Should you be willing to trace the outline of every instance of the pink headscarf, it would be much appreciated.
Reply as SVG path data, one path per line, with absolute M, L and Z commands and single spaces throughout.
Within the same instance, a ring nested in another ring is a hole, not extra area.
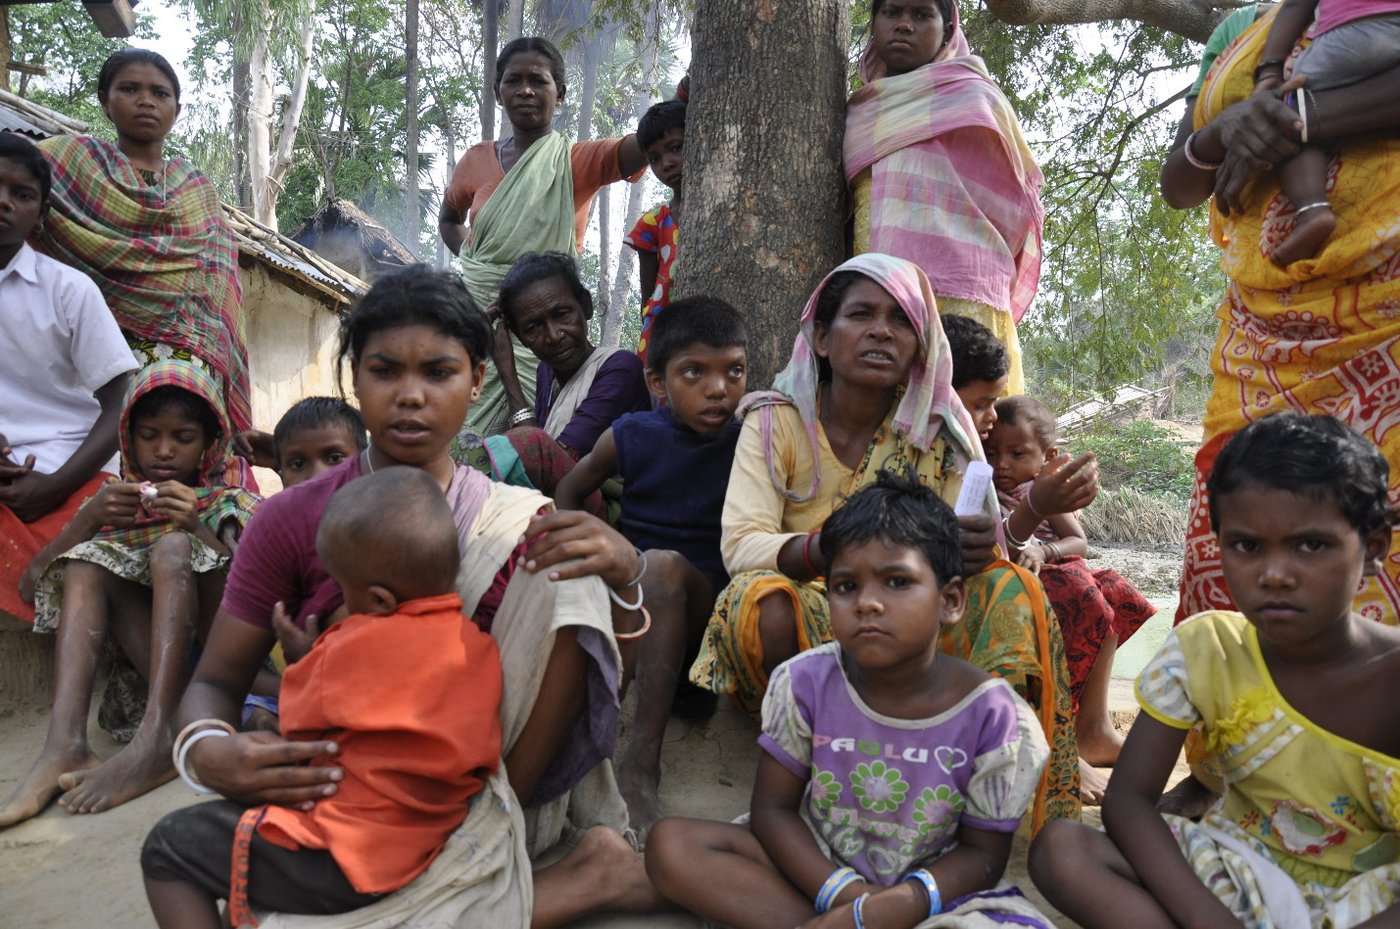
M 809 435 L 814 461 L 818 460 L 817 415 L 820 361 L 815 351 L 815 322 L 818 303 L 834 275 L 856 271 L 877 283 L 895 299 L 912 325 L 920 347 L 893 418 L 893 428 L 921 451 L 928 451 L 940 432 L 945 432 L 965 460 L 984 458 L 973 421 L 952 387 L 953 367 L 951 351 L 938 316 L 936 301 L 925 273 L 913 263 L 884 254 L 866 253 L 844 262 L 823 279 L 805 305 L 789 363 L 775 379 L 773 391 L 749 394 L 738 411 L 741 417 L 754 407 L 790 402 L 797 410 Z M 813 468 L 813 485 L 805 497 L 779 487 L 784 495 L 797 502 L 811 499 L 818 492 L 819 469 Z

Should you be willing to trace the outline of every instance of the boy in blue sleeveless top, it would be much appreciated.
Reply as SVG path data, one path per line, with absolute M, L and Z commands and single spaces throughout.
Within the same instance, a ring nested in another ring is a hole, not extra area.
M 642 590 L 653 627 L 637 644 L 635 671 L 639 693 L 629 747 L 618 769 L 620 789 L 629 806 L 632 827 L 642 836 L 659 816 L 660 747 L 683 670 L 695 656 L 717 593 L 728 581 L 720 552 L 720 519 L 740 426 L 734 415 L 747 386 L 747 336 L 738 311 L 721 300 L 702 296 L 677 301 L 656 319 L 648 351 L 646 378 L 651 393 L 666 404 L 658 410 L 622 415 L 556 488 L 557 507 L 574 510 L 610 477 L 620 475 L 624 485 L 618 529 L 646 555 Z M 683 690 L 674 708 L 684 715 L 707 715 L 714 710 L 713 697 L 703 702 Z

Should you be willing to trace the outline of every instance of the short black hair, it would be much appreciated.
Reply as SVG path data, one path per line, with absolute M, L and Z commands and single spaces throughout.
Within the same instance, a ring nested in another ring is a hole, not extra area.
M 921 483 L 912 469 L 902 475 L 881 469 L 874 482 L 853 494 L 825 521 L 819 536 L 819 548 L 828 566 L 846 549 L 877 540 L 893 546 L 918 549 L 924 556 L 942 585 L 962 575 L 963 568 L 957 519 L 952 509 L 929 487 Z
M 1058 425 L 1054 412 L 1045 404 L 1036 398 L 1021 395 L 998 399 L 994 405 L 998 421 L 1015 426 L 1026 426 L 1043 450 L 1055 447 L 1058 436 Z
M 1332 416 L 1282 412 L 1253 421 L 1229 439 L 1219 453 L 1207 483 L 1212 531 L 1219 532 L 1218 500 L 1222 496 L 1249 485 L 1288 491 L 1318 502 L 1333 502 L 1363 539 L 1375 530 L 1395 523 L 1389 502 L 1389 465 L 1376 445 Z
M 0 159 L 12 161 L 29 171 L 34 177 L 41 191 L 41 212 L 47 208 L 52 186 L 52 173 L 49 163 L 37 146 L 16 132 L 6 130 L 0 132 Z
M 956 390 L 974 381 L 994 382 L 1007 375 L 1010 369 L 1010 360 L 1006 349 L 993 333 L 983 325 L 969 318 L 948 314 L 940 317 L 944 332 L 949 343 L 953 364 L 952 386 Z
M 378 469 L 341 487 L 332 497 L 322 515 L 317 532 L 316 551 L 331 574 L 343 573 L 366 583 L 386 586 L 400 601 L 453 593 L 461 559 L 458 535 L 450 506 L 437 482 L 423 470 L 402 465 Z
M 461 343 L 474 366 L 490 360 L 493 335 L 485 314 L 476 305 L 461 278 L 454 272 L 437 270 L 426 264 L 415 264 L 386 274 L 377 279 L 342 322 L 337 360 L 337 376 L 347 356 L 352 362 L 361 357 L 365 343 L 372 334 L 388 329 L 417 324 L 426 325 Z
M 564 58 L 556 46 L 547 39 L 540 37 L 523 37 L 512 40 L 503 46 L 497 56 L 493 85 L 494 89 L 499 90 L 509 59 L 517 54 L 532 52 L 543 55 L 548 59 L 552 78 L 561 96 L 565 93 L 567 84 L 566 69 Z
M 133 64 L 148 64 L 160 71 L 171 83 L 176 103 L 179 103 L 181 90 L 178 76 L 166 58 L 153 50 L 138 48 L 124 48 L 115 52 L 107 58 L 100 69 L 97 85 L 97 92 L 100 100 L 107 97 L 112 83 L 123 68 Z
M 652 105 L 638 122 L 635 135 L 638 145 L 644 150 L 656 142 L 661 140 L 669 130 L 676 128 L 685 130 L 687 103 L 677 100 L 667 100 Z
M 302 399 L 287 410 L 277 423 L 273 435 L 277 458 L 281 462 L 281 448 L 293 434 L 326 426 L 341 426 L 347 430 L 360 451 L 369 447 L 366 427 L 358 410 L 340 397 L 315 396 Z
M 525 253 L 511 267 L 501 282 L 497 303 L 502 318 L 511 332 L 518 334 L 514 317 L 515 303 L 523 291 L 540 282 L 557 279 L 564 282 L 582 309 L 585 319 L 591 319 L 593 314 L 593 297 L 580 279 L 576 263 L 571 256 L 559 252 Z
M 702 295 L 676 301 L 664 309 L 653 322 L 647 350 L 647 367 L 659 375 L 665 375 L 666 366 L 675 355 L 689 345 L 700 344 L 713 348 L 742 347 L 747 349 L 747 332 L 741 316 L 733 306 L 721 299 Z
M 141 421 L 172 409 L 187 420 L 199 423 L 205 434 L 205 444 L 212 443 L 222 432 L 219 417 L 204 398 L 182 387 L 170 383 L 152 389 L 139 397 L 133 404 L 128 416 L 128 428 L 134 432 Z

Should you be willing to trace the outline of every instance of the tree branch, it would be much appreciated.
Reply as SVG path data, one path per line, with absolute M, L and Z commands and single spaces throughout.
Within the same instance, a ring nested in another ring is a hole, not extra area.
M 1089 23 L 1113 20 L 1132 20 L 1160 28 L 1198 42 L 1204 42 L 1221 19 L 1232 9 L 1242 5 L 1232 0 L 986 0 L 986 7 L 997 19 L 1010 25 L 1052 25 Z

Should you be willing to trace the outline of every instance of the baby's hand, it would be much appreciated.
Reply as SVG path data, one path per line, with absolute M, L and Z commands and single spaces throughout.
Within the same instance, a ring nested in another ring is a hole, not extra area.
M 289 665 L 302 659 L 311 649 L 319 634 L 319 620 L 314 614 L 307 617 L 304 629 L 297 627 L 286 611 L 283 603 L 279 601 L 275 604 L 272 619 L 272 626 L 283 648 L 284 657 Z
M 1048 516 L 1074 512 L 1085 507 L 1096 498 L 1099 488 L 1097 479 L 1098 473 L 1096 459 L 1091 451 L 1072 459 L 1068 454 L 1062 454 L 1044 466 L 1033 482 L 1027 498 L 1034 513 L 1043 518 Z

